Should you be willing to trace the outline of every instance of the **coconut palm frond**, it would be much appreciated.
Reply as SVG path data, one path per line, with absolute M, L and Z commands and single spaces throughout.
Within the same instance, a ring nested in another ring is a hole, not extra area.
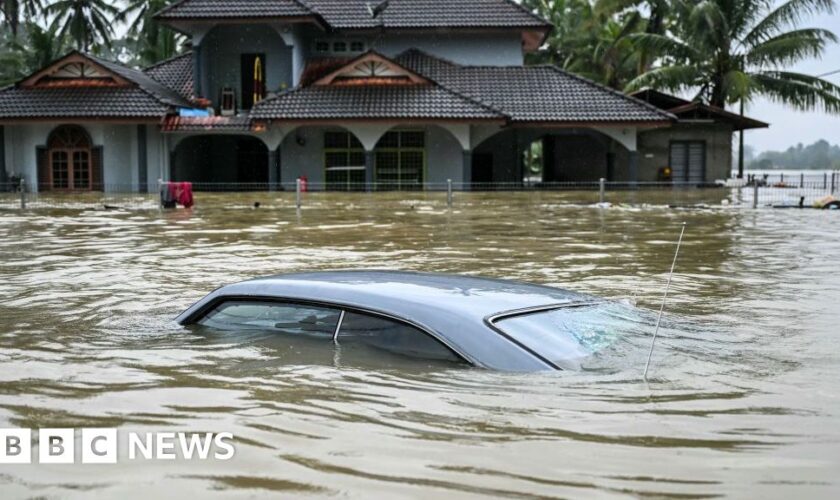
M 747 63 L 753 65 L 761 67 L 769 65 L 787 65 L 811 57 L 819 57 L 829 43 L 836 43 L 839 39 L 831 31 L 823 29 L 801 29 L 788 32 L 766 40 L 753 47 L 745 56 Z

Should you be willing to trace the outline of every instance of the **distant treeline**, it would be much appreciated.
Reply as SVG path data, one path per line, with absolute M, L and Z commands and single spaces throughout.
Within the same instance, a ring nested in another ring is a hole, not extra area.
M 783 151 L 766 151 L 755 157 L 749 165 L 750 169 L 758 170 L 781 169 L 817 169 L 821 170 L 834 169 L 840 169 L 840 146 L 831 144 L 825 140 L 819 140 L 813 144 L 806 146 L 800 143 Z

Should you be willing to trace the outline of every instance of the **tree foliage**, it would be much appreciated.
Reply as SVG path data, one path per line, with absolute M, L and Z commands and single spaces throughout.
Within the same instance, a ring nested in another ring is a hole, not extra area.
M 742 101 L 749 101 L 759 96 L 803 110 L 823 109 L 829 112 L 840 112 L 840 87 L 820 78 L 788 70 L 790 66 L 809 58 L 820 57 L 828 44 L 838 42 L 837 37 L 829 30 L 800 27 L 805 14 L 832 13 L 834 7 L 833 0 L 788 0 L 779 6 L 768 0 L 677 0 L 673 3 L 676 19 L 671 30 L 663 34 L 639 33 L 632 35 L 633 42 L 642 50 L 648 50 L 660 56 L 657 64 L 630 82 L 628 90 L 650 87 L 673 91 L 692 90 L 698 99 L 720 107 Z
M 840 169 L 840 146 L 831 144 L 825 140 L 819 140 L 813 144 L 806 146 L 800 143 L 783 151 L 766 151 L 757 156 L 748 166 L 752 169 L 759 169 L 763 170 L 774 169 L 817 169 L 821 170 Z
M 823 29 L 802 27 L 809 16 L 834 12 L 834 0 L 691 0 L 523 0 L 523 4 L 555 24 L 557 28 L 542 49 L 532 60 L 552 63 L 617 89 L 630 91 L 648 87 L 671 92 L 690 92 L 699 100 L 721 107 L 762 97 L 802 110 L 822 109 L 831 112 L 840 112 L 840 87 L 826 80 L 789 70 L 791 66 L 808 58 L 821 58 L 827 45 L 839 41 L 834 33 Z

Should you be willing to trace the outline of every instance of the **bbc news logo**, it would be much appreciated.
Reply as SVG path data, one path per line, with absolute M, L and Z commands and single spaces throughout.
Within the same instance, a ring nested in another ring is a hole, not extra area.
M 117 429 L 99 428 L 82 428 L 78 440 L 75 428 L 60 429 L 39 429 L 37 447 L 38 464 L 75 464 L 79 455 L 82 464 L 113 464 L 118 462 L 118 456 L 134 460 L 175 460 L 179 458 L 190 460 L 231 460 L 234 456 L 233 435 L 227 432 L 217 433 L 150 432 L 146 433 L 128 432 L 118 437 Z M 33 462 L 33 431 L 29 429 L 0 429 L 0 464 L 29 464 Z

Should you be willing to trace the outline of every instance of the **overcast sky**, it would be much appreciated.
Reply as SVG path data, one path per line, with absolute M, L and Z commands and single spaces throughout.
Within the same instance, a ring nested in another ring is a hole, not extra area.
M 747 111 L 750 116 L 771 123 L 771 128 L 745 132 L 745 142 L 755 148 L 757 152 L 768 150 L 781 150 L 798 143 L 810 144 L 822 138 L 833 144 L 840 144 L 840 115 L 830 115 L 820 112 L 798 112 L 786 107 L 763 100 L 756 100 Z M 840 70 L 840 45 L 831 45 L 822 60 L 811 60 L 795 66 L 793 70 L 814 75 L 822 74 L 835 70 Z M 830 29 L 840 37 L 840 12 L 830 16 L 825 15 L 804 21 L 802 27 L 820 27 Z M 825 78 L 840 85 L 840 73 Z

